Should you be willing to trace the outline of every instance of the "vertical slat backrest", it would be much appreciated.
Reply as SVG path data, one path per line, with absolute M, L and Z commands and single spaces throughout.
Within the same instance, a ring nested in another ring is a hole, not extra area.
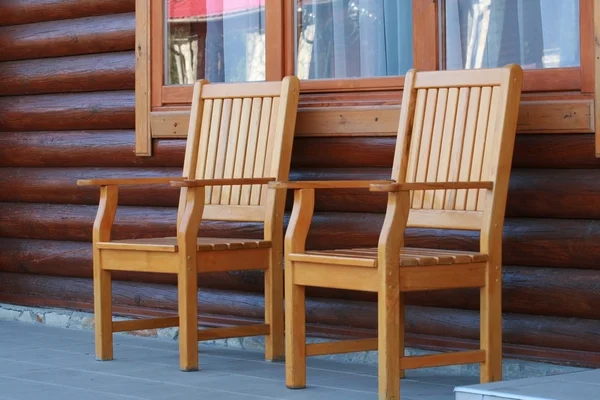
M 292 75 L 279 82 L 270 82 L 227 84 L 210 84 L 205 81 L 199 81 L 195 84 L 183 175 L 189 179 L 256 178 L 269 177 L 280 180 L 287 180 L 288 176 L 298 99 L 298 79 Z M 207 186 L 203 219 L 245 221 L 264 221 L 269 211 L 267 208 L 277 206 L 267 202 L 268 185 Z M 179 212 L 181 213 L 186 194 L 184 189 L 181 195 Z
M 475 189 L 415 191 L 411 193 L 411 211 L 407 225 L 438 228 L 467 229 L 482 229 L 484 214 L 490 207 L 504 207 L 513 149 L 523 70 L 518 66 L 513 65 L 501 68 L 460 71 L 409 72 L 406 76 L 396 153 L 392 178 L 399 182 L 460 182 L 491 181 L 495 183 L 489 197 L 484 189 Z

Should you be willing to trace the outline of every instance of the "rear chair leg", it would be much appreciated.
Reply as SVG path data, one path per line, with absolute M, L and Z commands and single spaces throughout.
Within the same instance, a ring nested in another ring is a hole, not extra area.
M 98 250 L 95 250 L 93 271 L 94 275 L 93 283 L 94 287 L 94 306 L 95 328 L 95 340 L 96 356 L 97 360 L 105 361 L 113 359 L 112 305 L 112 288 L 111 275 L 110 271 L 102 269 Z
M 285 352 L 284 335 L 284 326 L 283 305 L 284 301 L 283 292 L 283 273 L 280 253 L 271 250 L 270 263 L 268 270 L 265 271 L 264 280 L 265 294 L 265 324 L 269 324 L 270 332 L 265 338 L 265 358 L 270 361 L 283 361 Z
M 285 331 L 286 359 L 286 386 L 291 389 L 300 389 L 306 387 L 306 353 L 305 349 L 306 343 L 306 318 L 305 287 L 293 284 L 292 269 L 293 263 L 289 262 L 290 268 L 286 268 L 285 283 L 285 319 L 286 327 Z
M 179 335 L 180 369 L 183 371 L 194 371 L 198 370 L 198 326 L 197 315 L 198 311 L 197 290 L 197 270 L 189 265 L 179 272 L 178 277 Z
M 488 263 L 487 270 L 486 285 L 480 289 L 480 333 L 481 349 L 485 351 L 486 359 L 481 365 L 480 370 L 480 383 L 487 383 L 502 380 L 502 315 L 501 282 L 501 267 L 495 267 L 492 263 Z

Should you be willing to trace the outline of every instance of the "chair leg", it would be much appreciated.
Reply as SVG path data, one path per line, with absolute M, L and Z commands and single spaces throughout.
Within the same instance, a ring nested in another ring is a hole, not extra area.
M 111 275 L 110 271 L 102 269 L 98 254 L 94 258 L 94 275 L 93 279 L 94 291 L 94 306 L 95 328 L 95 337 L 96 359 L 104 361 L 113 359 L 113 343 L 112 320 L 112 288 Z
M 380 290 L 378 294 L 378 366 L 379 400 L 396 400 L 400 399 L 400 352 L 401 346 L 399 338 L 401 337 L 400 330 L 400 311 L 402 307 L 400 303 L 401 299 L 398 286 L 386 284 Z
M 292 262 L 290 268 L 286 268 L 285 283 L 285 320 L 286 326 L 285 331 L 286 361 L 286 387 L 293 389 L 300 389 L 306 387 L 306 354 L 305 350 L 306 342 L 306 318 L 305 287 L 294 284 L 291 271 Z
M 195 268 L 186 268 L 178 273 L 178 301 L 179 323 L 179 335 L 180 369 L 183 371 L 194 371 L 198 370 L 198 322 L 197 318 L 198 312 L 197 287 L 197 273 Z
M 269 269 L 265 271 L 265 279 L 264 283 L 265 289 L 265 323 L 270 326 L 270 333 L 265 338 L 265 358 L 270 361 L 283 361 L 285 352 L 284 335 L 284 326 L 283 305 L 284 301 L 283 292 L 283 273 L 281 259 L 281 255 L 277 252 L 271 250 L 270 262 Z
M 502 380 L 502 326 L 501 271 L 500 267 L 496 268 L 491 263 L 487 265 L 487 272 L 486 285 L 480 289 L 480 333 L 481 349 L 485 351 L 486 357 L 480 368 L 480 379 L 481 383 L 487 383 Z
M 399 352 L 401 357 L 405 357 L 405 314 L 404 297 L 404 293 L 400 293 L 399 296 L 399 332 L 399 345 L 400 349 Z M 399 378 L 404 380 L 405 376 L 405 370 L 400 369 Z

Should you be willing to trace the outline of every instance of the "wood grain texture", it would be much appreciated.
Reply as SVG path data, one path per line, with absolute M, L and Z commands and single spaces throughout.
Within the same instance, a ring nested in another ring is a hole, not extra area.
M 163 140 L 154 142 L 153 157 L 136 157 L 132 150 L 135 145 L 135 134 L 133 130 L 112 130 L 62 131 L 12 132 L 0 132 L 0 167 L 12 167 L 64 168 L 74 167 L 156 167 L 182 167 L 185 147 L 185 142 L 178 140 Z M 44 125 L 46 129 L 52 127 Z
M 132 130 L 75 131 L 48 132 L 52 125 L 44 124 L 43 129 L 25 134 L 14 132 L 0 132 L 0 166 L 55 167 L 73 167 L 88 166 L 111 167 L 149 166 L 182 167 L 186 142 L 178 139 L 162 139 L 153 141 L 153 157 L 135 157 L 130 150 L 135 143 Z M 377 137 L 375 138 L 297 138 L 294 143 L 292 162 L 292 168 L 362 168 L 391 168 L 395 139 Z M 517 135 L 512 168 L 553 168 L 558 169 L 591 168 L 600 168 L 600 158 L 596 158 L 590 150 L 594 145 L 594 134 L 542 135 Z M 48 140 L 50 133 L 53 140 Z
M 597 260 L 600 256 L 600 249 L 596 244 L 596 238 L 600 233 L 600 220 L 508 218 L 505 223 L 503 261 L 508 265 L 598 269 Z M 97 206 L 87 205 L 37 204 L 20 203 L 0 203 L 0 237 L 39 239 L 60 239 L 70 241 L 91 241 L 91 226 Z M 350 213 L 321 213 L 315 214 L 307 242 L 307 249 L 372 247 L 376 244 L 383 218 L 382 214 Z M 171 208 L 123 206 L 119 208 L 114 228 L 115 239 L 174 235 L 176 210 Z M 478 239 L 474 232 L 408 228 L 405 246 L 440 248 L 473 251 L 477 251 Z M 241 237 L 260 238 L 262 234 L 262 224 L 207 221 L 201 225 L 200 233 L 206 236 L 207 232 L 216 237 Z
M 93 16 L 131 12 L 135 11 L 135 0 L 29 0 L 25 1 L 19 0 L 3 0 L 0 4 L 0 26 L 7 25 L 18 25 L 49 21 L 63 20 Z
M 0 130 L 9 131 L 65 130 L 106 129 L 134 129 L 134 96 L 133 91 L 122 90 L 85 93 L 59 94 L 53 94 L 33 96 L 12 96 L 0 98 Z
M 513 160 L 513 167 L 534 168 L 600 168 L 600 158 L 595 157 L 594 150 L 594 134 L 574 134 L 572 135 L 517 135 Z
M 41 94 L 52 93 L 121 90 L 134 90 L 134 58 L 132 52 L 117 52 L 33 60 L 16 61 L 0 63 L 0 96 L 7 95 Z
M 383 104 L 374 106 L 364 105 L 349 107 L 335 107 L 331 105 L 319 107 L 306 107 L 298 109 L 298 121 L 296 127 L 296 137 L 394 137 L 396 134 L 400 107 Z M 541 134 L 546 133 L 559 134 L 594 133 L 594 102 L 588 98 L 577 97 L 569 99 L 535 100 L 523 99 L 520 106 L 516 130 L 521 134 Z M 156 128 L 152 133 L 153 137 L 172 137 L 185 138 L 187 133 L 185 128 L 189 120 L 189 111 L 182 110 L 172 111 L 160 107 L 151 118 Z M 192 95 L 176 100 L 172 98 L 170 102 L 189 104 Z M 191 93 L 191 86 L 183 87 L 167 87 L 163 91 L 185 89 Z M 468 107 L 475 107 L 479 105 L 477 101 Z M 489 102 L 489 92 L 485 101 Z
M 0 185 L 9 189 L 0 191 L 0 301 L 34 305 L 91 309 L 92 299 L 91 225 L 97 208 L 98 188 L 77 188 L 76 179 L 110 176 L 169 176 L 182 170 L 185 140 L 159 139 L 152 142 L 152 157 L 135 157 L 133 78 L 134 0 L 0 0 L 0 95 L 15 96 L 0 99 Z M 517 135 L 504 234 L 503 305 L 505 312 L 505 350 L 507 354 L 600 367 L 598 267 L 597 263 L 600 210 L 600 160 L 594 156 L 594 134 L 540 134 L 535 125 Z M 388 178 L 396 138 L 380 137 L 297 137 L 294 143 L 291 180 Z M 477 328 L 478 292 L 466 290 L 448 290 L 428 294 L 410 293 L 404 298 L 409 305 L 407 344 L 431 349 L 474 348 Z M 376 243 L 386 196 L 360 190 L 316 191 L 316 213 L 308 244 L 309 248 L 360 246 Z M 217 326 L 235 319 L 262 322 L 263 272 L 245 271 L 237 273 L 212 273 L 199 275 L 201 310 L 219 315 L 202 318 Z M 309 331 L 327 337 L 371 337 L 375 334 L 373 295 L 358 292 L 308 288 Z M 178 189 L 166 187 L 128 187 L 120 190 L 121 211 L 117 215 L 115 237 L 130 238 L 139 235 L 138 222 L 143 221 L 142 229 L 149 234 L 173 233 Z M 173 313 L 176 307 L 175 276 L 115 272 L 116 312 Z M 398 106 L 400 91 L 347 93 L 302 94 L 302 107 Z M 476 248 L 478 237 L 468 232 L 453 232 L 444 242 L 441 230 L 409 229 L 407 245 Z M 261 224 L 206 223 L 204 232 L 225 237 L 233 234 L 262 236 Z M 551 117 L 568 124 L 576 120 L 575 130 L 588 129 L 580 117 L 586 103 L 582 102 L 574 116 L 553 108 Z M 548 119 L 540 106 L 520 121 L 541 120 L 553 124 L 558 120 Z
M 0 27 L 0 46 L 3 50 L 0 54 L 0 61 L 9 61 L 67 56 L 83 54 L 113 52 L 129 50 L 134 49 L 134 33 L 135 17 L 134 13 L 124 13 L 106 16 L 98 16 L 68 20 L 68 24 L 63 21 L 54 21 L 31 24 Z
M 503 271 L 503 307 L 505 312 L 536 315 L 600 319 L 600 278 L 595 270 L 587 269 L 566 269 L 556 268 L 504 266 Z M 91 243 L 50 240 L 14 239 L 1 238 L 0 243 L 0 272 L 63 277 L 92 278 Z M 405 300 L 407 304 L 414 305 L 474 310 L 478 309 L 479 293 L 474 290 L 445 290 L 426 294 L 418 293 L 407 293 Z M 241 271 L 235 274 L 225 273 L 215 273 L 199 274 L 199 287 L 234 291 L 259 293 L 263 291 L 263 273 L 259 271 Z M 175 275 L 161 274 L 133 273 L 117 271 L 112 274 L 115 280 L 139 282 L 140 288 L 144 283 L 155 284 L 175 284 L 176 280 Z M 310 297 L 364 301 L 371 302 L 376 299 L 371 293 L 309 288 L 306 293 Z
M 589 319 L 550 317 L 516 314 L 505 314 L 503 326 L 506 353 L 526 353 L 538 360 L 555 361 L 568 359 L 576 366 L 600 367 L 600 321 Z M 478 339 L 479 324 L 476 311 L 414 306 L 407 306 L 406 317 L 407 334 L 406 341 L 407 346 L 417 345 L 434 350 L 453 348 L 472 348 L 474 339 Z M 0 301 L 28 305 L 90 309 L 92 301 L 91 280 L 87 279 L 0 273 Z M 307 330 L 309 334 L 325 337 L 365 338 L 374 336 L 376 325 L 375 303 L 350 301 L 307 298 Z M 199 307 L 202 311 L 201 321 L 213 326 L 237 320 L 257 322 L 263 318 L 262 294 L 203 289 L 198 292 Z M 114 310 L 118 314 L 156 315 L 171 316 L 176 308 L 176 287 L 170 286 L 116 281 L 114 285 Z M 348 321 L 353 321 L 353 328 L 348 328 Z M 212 317 L 208 314 L 230 317 Z

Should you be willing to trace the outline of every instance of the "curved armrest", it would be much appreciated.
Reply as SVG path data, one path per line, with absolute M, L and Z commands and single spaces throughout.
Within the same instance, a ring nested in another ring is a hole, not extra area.
M 370 191 L 379 192 L 394 192 L 416 190 L 436 190 L 459 189 L 486 189 L 491 190 L 493 187 L 493 182 L 489 181 L 483 181 L 479 182 L 475 181 L 476 182 L 439 182 L 423 183 L 419 182 L 411 183 L 387 183 L 383 184 L 377 183 L 369 186 Z
M 269 183 L 269 188 L 274 188 L 279 189 L 283 188 L 288 189 L 342 189 L 365 188 L 369 188 L 373 185 L 387 185 L 394 184 L 394 181 L 388 180 L 355 180 L 337 181 L 331 180 L 333 181 L 278 181 Z
M 275 178 L 225 178 L 221 179 L 204 179 L 188 180 L 190 179 L 173 180 L 169 185 L 176 187 L 194 187 L 217 186 L 233 185 L 256 184 L 266 184 L 275 181 Z
M 181 180 L 185 179 L 182 177 L 142 177 L 138 178 L 109 178 L 91 179 L 77 180 L 77 186 L 108 186 L 117 185 L 115 186 L 124 185 L 139 185 L 162 184 L 166 184 L 172 181 Z

